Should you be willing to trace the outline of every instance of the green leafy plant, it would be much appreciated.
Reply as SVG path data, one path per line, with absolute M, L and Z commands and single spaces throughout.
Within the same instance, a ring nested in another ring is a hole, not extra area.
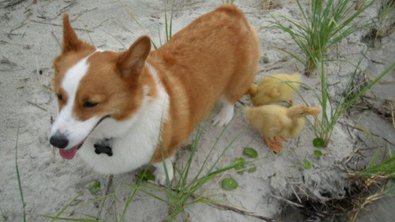
M 228 191 L 237 189 L 238 185 L 237 181 L 234 178 L 230 177 L 228 178 L 226 178 L 222 180 L 222 187 L 224 190 L 228 190 Z
M 355 11 L 351 0 L 316 0 L 310 1 L 310 8 L 306 12 L 300 0 L 296 0 L 297 5 L 302 16 L 302 19 L 294 19 L 283 16 L 272 16 L 273 19 L 271 27 L 285 32 L 290 35 L 292 39 L 299 47 L 305 56 L 301 56 L 289 50 L 283 49 L 276 47 L 278 49 L 287 53 L 306 66 L 304 72 L 307 76 L 313 76 L 318 66 L 319 58 L 326 53 L 328 49 L 359 29 L 363 27 L 351 23 L 354 19 L 369 7 L 370 7 L 374 0 L 370 1 L 358 10 Z
M 153 173 L 149 170 L 147 169 L 143 169 L 139 171 L 137 175 L 140 181 L 137 182 L 148 181 L 155 181 L 155 177 Z
M 315 156 L 319 158 L 320 157 L 323 155 L 322 151 L 317 149 L 315 150 L 313 151 L 315 152 L 313 152 Z
M 93 183 L 88 186 L 88 189 L 91 194 L 96 196 L 97 195 L 99 194 L 101 188 L 101 184 L 100 181 L 94 181 Z
M 305 169 L 310 170 L 312 167 L 311 162 L 310 164 L 310 160 L 309 162 L 306 158 L 304 161 L 303 159 L 303 164 Z
M 245 147 L 243 150 L 243 155 L 244 155 L 251 158 L 257 158 L 258 156 L 258 152 L 254 149 L 250 147 Z
M 313 142 L 313 146 L 316 147 L 324 147 L 325 143 L 325 142 L 322 138 L 318 137 L 314 139 Z

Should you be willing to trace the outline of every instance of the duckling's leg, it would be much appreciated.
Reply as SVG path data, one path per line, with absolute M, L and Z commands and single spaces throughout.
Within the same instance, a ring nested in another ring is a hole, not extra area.
M 287 139 L 283 137 L 279 136 L 279 138 L 277 135 L 275 138 L 274 136 L 274 141 L 277 142 L 281 142 L 282 141 L 287 142 Z
M 268 137 L 264 135 L 263 134 L 264 140 L 265 142 L 269 149 L 270 149 L 275 153 L 276 153 L 280 152 L 283 147 L 282 146 L 278 140 L 270 141 Z
M 219 125 L 220 126 L 224 126 L 228 124 L 231 120 L 233 118 L 234 112 L 234 104 L 230 103 L 226 98 L 222 97 L 220 100 L 222 107 L 218 114 L 214 117 L 212 121 L 215 126 Z

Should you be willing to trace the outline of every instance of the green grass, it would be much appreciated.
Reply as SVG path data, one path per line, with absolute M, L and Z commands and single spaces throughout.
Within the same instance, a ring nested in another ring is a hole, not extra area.
M 317 118 L 314 127 L 317 136 L 324 141 L 324 147 L 327 147 L 331 137 L 333 130 L 339 119 L 354 103 L 378 82 L 385 76 L 393 70 L 395 66 L 395 62 L 391 64 L 388 68 L 364 86 L 358 85 L 350 89 L 340 100 L 341 101 L 336 102 L 331 98 L 328 92 L 328 87 L 326 81 L 326 74 L 325 65 L 323 60 L 321 60 L 319 74 L 321 82 L 321 94 L 318 98 L 320 104 L 322 108 L 322 115 L 321 119 Z M 359 62 L 356 67 L 354 73 L 354 77 L 359 71 Z M 353 77 L 349 79 L 353 82 Z M 329 112 L 327 111 L 329 107 Z M 360 61 L 362 61 L 362 57 Z
M 361 171 L 354 174 L 354 176 L 365 177 L 373 177 L 382 178 L 380 179 L 388 178 L 395 179 L 395 155 L 393 155 L 391 150 L 389 147 L 386 153 L 385 157 L 380 161 L 378 160 L 381 152 L 377 151 L 365 169 Z
M 23 221 L 26 222 L 26 212 L 25 208 L 26 204 L 24 198 L 22 186 L 20 172 L 19 173 L 18 158 L 18 150 L 19 132 L 19 121 L 18 123 L 17 133 L 16 137 L 15 152 L 15 162 L 16 176 L 17 178 L 19 191 L 21 199 L 22 207 L 23 217 Z
M 378 10 L 377 18 L 373 20 L 374 24 L 373 30 L 372 35 L 373 33 L 373 47 L 375 47 L 379 39 L 389 35 L 395 30 L 394 27 L 388 27 L 389 23 L 389 22 L 392 18 L 390 17 L 393 16 L 395 11 L 395 2 L 392 0 L 379 0 L 380 4 L 380 8 Z
M 329 48 L 356 31 L 366 26 L 367 25 L 361 26 L 353 23 L 353 20 L 369 7 L 373 4 L 374 0 L 370 1 L 358 10 L 355 11 L 351 0 L 311 0 L 309 10 L 305 11 L 304 7 L 299 0 L 296 0 L 297 5 L 301 14 L 301 18 L 296 19 L 288 18 L 284 16 L 272 16 L 271 27 L 272 28 L 281 30 L 290 35 L 293 41 L 298 45 L 304 56 L 301 56 L 289 50 L 276 47 L 280 50 L 289 54 L 304 65 L 305 67 L 304 73 L 308 76 L 313 76 L 318 66 L 319 61 Z

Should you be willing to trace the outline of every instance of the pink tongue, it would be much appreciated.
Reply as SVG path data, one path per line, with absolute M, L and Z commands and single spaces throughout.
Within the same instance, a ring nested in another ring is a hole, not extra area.
M 64 159 L 69 159 L 67 160 L 73 159 L 78 149 L 78 146 L 76 146 L 66 150 L 64 149 L 59 149 L 60 156 Z

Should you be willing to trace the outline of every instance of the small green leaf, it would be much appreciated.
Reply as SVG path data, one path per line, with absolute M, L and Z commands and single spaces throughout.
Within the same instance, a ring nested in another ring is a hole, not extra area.
M 254 149 L 250 147 L 245 147 L 243 151 L 243 155 L 244 155 L 251 158 L 257 158 L 258 156 L 258 152 Z
M 222 180 L 222 188 L 225 190 L 235 190 L 238 186 L 238 184 L 236 180 L 230 177 L 231 178 L 226 178 Z
M 312 166 L 311 167 L 311 163 L 307 160 L 306 159 L 304 160 L 303 161 L 305 169 L 310 170 Z
M 246 171 L 245 166 L 245 159 L 243 158 L 238 158 L 234 160 L 233 163 L 234 164 L 236 164 L 235 169 L 236 170 L 238 174 L 242 174 Z
M 143 181 L 147 181 L 149 180 L 154 181 L 155 179 L 155 177 L 151 171 L 147 169 L 143 169 L 139 171 L 137 176 Z
M 314 151 L 314 155 L 317 157 L 320 157 L 324 154 L 320 151 L 322 150 L 315 149 Z
M 88 189 L 91 194 L 97 196 L 100 191 L 101 185 L 100 181 L 94 181 L 90 186 L 89 184 Z
M 247 172 L 249 173 L 253 173 L 256 172 L 257 169 L 255 165 L 251 163 L 252 164 L 248 164 L 250 165 L 246 168 L 248 168 Z
M 324 143 L 325 143 L 323 139 L 319 137 L 318 137 L 314 139 L 313 142 L 314 147 L 324 147 Z

